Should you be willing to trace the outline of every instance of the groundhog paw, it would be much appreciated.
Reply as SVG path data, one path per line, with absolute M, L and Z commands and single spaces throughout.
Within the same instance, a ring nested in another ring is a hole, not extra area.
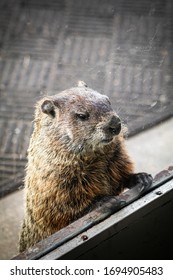
M 152 186 L 153 179 L 151 175 L 147 173 L 144 172 L 142 173 L 133 174 L 130 180 L 130 184 L 129 184 L 128 188 L 132 188 L 138 186 L 138 190 L 141 194 L 145 192 L 147 190 Z
M 122 208 L 124 205 L 125 207 L 126 201 L 124 200 L 119 199 L 114 196 L 110 197 L 106 198 L 108 199 L 104 199 L 100 201 L 100 206 L 102 206 L 98 208 L 99 210 L 99 212 L 104 213 L 107 215 L 109 214 L 110 215 Z

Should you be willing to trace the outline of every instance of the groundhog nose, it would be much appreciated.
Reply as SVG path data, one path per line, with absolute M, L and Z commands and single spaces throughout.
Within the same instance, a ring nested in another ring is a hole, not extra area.
M 120 133 L 121 129 L 121 122 L 119 117 L 117 116 L 112 116 L 108 126 L 109 133 L 111 133 L 114 137 L 114 135 L 118 135 Z

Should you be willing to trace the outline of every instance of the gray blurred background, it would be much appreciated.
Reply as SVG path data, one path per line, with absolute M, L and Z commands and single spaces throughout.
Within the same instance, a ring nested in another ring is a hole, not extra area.
M 130 139 L 128 143 L 129 149 L 137 164 L 137 168 L 154 174 L 171 163 L 172 153 L 173 123 L 172 118 L 162 126 L 163 121 L 168 120 L 173 114 L 173 81 L 172 77 L 173 69 L 173 0 L 167 0 L 67 0 L 0 0 L 0 190 L 1 242 L 0 247 L 2 252 L 0 258 L 10 257 L 16 250 L 17 234 L 19 222 L 23 214 L 23 192 L 15 190 L 23 188 L 23 180 L 27 149 L 33 126 L 34 103 L 43 96 L 56 93 L 67 88 L 75 86 L 78 80 L 83 80 L 92 88 L 110 97 L 113 106 L 128 127 Z M 152 128 L 148 133 L 147 128 Z M 7 252 L 7 247 L 12 250 Z

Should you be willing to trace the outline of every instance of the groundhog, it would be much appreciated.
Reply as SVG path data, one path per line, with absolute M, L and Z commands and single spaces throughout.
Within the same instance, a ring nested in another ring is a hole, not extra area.
M 97 92 L 88 87 L 81 81 L 78 86 L 64 91 L 56 95 L 45 97 L 36 104 L 34 130 L 32 134 L 28 151 L 28 162 L 26 170 L 25 184 L 26 200 L 25 215 L 21 232 L 19 250 L 21 252 L 66 226 L 92 209 L 98 202 L 105 198 L 117 195 L 126 188 L 130 188 L 137 182 L 145 187 L 150 185 L 152 180 L 151 176 L 145 173 L 134 174 L 134 166 L 126 150 L 124 138 L 124 127 L 118 115 L 113 110 L 108 97 Z

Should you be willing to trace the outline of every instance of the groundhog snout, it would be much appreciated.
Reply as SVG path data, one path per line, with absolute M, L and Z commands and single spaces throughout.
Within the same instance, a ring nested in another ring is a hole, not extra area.
M 107 135 L 114 136 L 119 134 L 121 130 L 121 121 L 119 117 L 114 115 L 113 116 L 112 115 L 103 127 L 103 130 Z

